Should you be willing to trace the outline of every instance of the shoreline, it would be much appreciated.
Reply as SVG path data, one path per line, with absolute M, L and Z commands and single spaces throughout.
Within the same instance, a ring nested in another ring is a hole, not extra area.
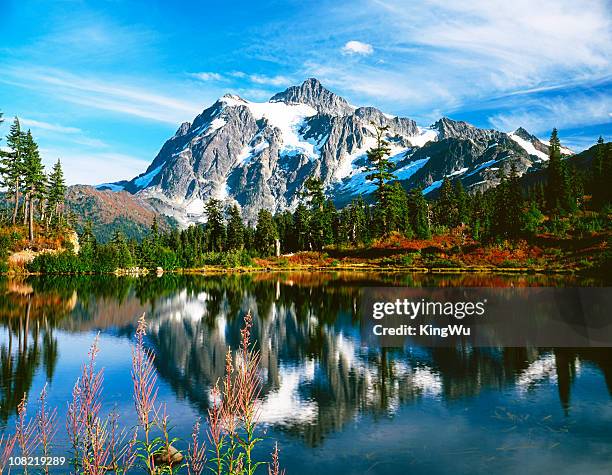
M 141 277 L 151 275 L 175 274 L 184 275 L 204 275 L 260 273 L 293 272 L 299 271 L 310 272 L 399 272 L 415 274 L 434 274 L 439 275 L 450 274 L 501 274 L 534 275 L 575 274 L 579 275 L 588 274 L 581 269 L 534 267 L 505 267 L 483 266 L 449 267 L 401 266 L 384 266 L 364 264 L 354 264 L 350 265 L 325 266 L 315 265 L 279 266 L 236 267 L 230 268 L 219 266 L 207 266 L 199 268 L 185 268 L 169 270 L 158 272 L 154 269 L 143 269 L 133 272 L 126 270 L 118 270 L 114 272 L 85 272 L 81 273 L 67 272 L 17 272 L 13 271 L 1 272 L 0 276 L 36 276 L 59 275 L 87 276 L 98 275 L 114 275 L 118 277 Z

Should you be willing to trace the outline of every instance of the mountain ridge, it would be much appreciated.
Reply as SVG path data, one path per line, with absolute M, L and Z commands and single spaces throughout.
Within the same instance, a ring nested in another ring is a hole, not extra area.
M 375 126 L 387 126 L 386 138 L 389 144 L 397 178 L 407 190 L 418 185 L 427 193 L 435 192 L 446 176 L 461 180 L 468 191 L 482 190 L 496 185 L 499 167 L 513 161 L 520 175 L 539 169 L 547 159 L 548 145 L 522 128 L 510 133 L 476 127 L 466 122 L 443 117 L 428 127 L 421 127 L 413 119 L 386 114 L 375 107 L 356 107 L 326 88 L 314 77 L 274 95 L 266 103 L 251 102 L 235 95 L 224 95 L 190 122 L 184 122 L 164 144 L 145 172 L 129 180 L 99 185 L 99 189 L 130 192 L 148 203 L 159 212 L 171 216 L 183 225 L 205 221 L 204 203 L 211 198 L 239 205 L 246 220 L 253 223 L 260 208 L 266 208 L 274 212 L 295 209 L 306 178 L 313 175 L 322 179 L 327 194 L 341 207 L 359 195 L 370 196 L 375 187 L 365 179 L 366 151 L 375 144 Z

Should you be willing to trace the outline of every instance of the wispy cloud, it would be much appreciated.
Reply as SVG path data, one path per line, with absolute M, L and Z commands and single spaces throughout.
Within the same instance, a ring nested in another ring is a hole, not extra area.
M 20 124 L 26 128 L 32 128 L 36 130 L 42 130 L 60 133 L 65 134 L 81 134 L 82 130 L 78 128 L 69 126 L 63 126 L 59 124 L 52 123 L 26 118 L 20 118 Z
M 302 77 L 317 75 L 356 103 L 372 103 L 398 113 L 423 116 L 435 108 L 447 114 L 494 96 L 560 91 L 569 83 L 580 83 L 586 86 L 609 76 L 612 51 L 612 30 L 610 6 L 608 0 L 588 0 L 582 3 L 571 0 L 516 1 L 490 0 L 424 0 L 417 2 L 398 0 L 356 0 L 355 2 L 326 4 L 309 23 L 302 25 L 301 41 L 297 42 L 288 38 L 291 33 L 273 24 L 251 52 L 263 61 L 273 62 L 286 69 L 292 63 Z M 359 43 L 377 46 L 373 55 L 345 54 L 350 50 L 368 52 L 367 47 L 348 47 L 358 34 Z M 345 48 L 338 51 L 337 37 L 344 41 Z M 334 31 L 336 38 L 330 38 L 328 31 Z
M 238 85 L 238 81 L 242 83 L 247 81 L 255 85 L 261 85 L 278 87 L 291 85 L 292 81 L 290 77 L 282 75 L 268 75 L 252 73 L 248 73 L 243 71 L 230 71 L 226 73 L 214 72 L 203 72 L 193 73 L 192 76 L 203 81 L 231 81 Z
M 495 128 L 508 131 L 513 130 L 521 126 L 535 133 L 548 133 L 552 127 L 563 128 L 572 128 L 607 123 L 612 119 L 612 95 L 608 93 L 590 95 L 579 95 L 562 98 L 557 97 L 548 99 L 540 99 L 522 107 L 509 112 L 497 113 L 489 118 L 490 125 Z
M 371 55 L 374 51 L 374 50 L 371 44 L 365 43 L 356 40 L 347 41 L 342 48 L 342 52 L 346 54 Z
M 190 120 L 202 110 L 202 105 L 159 93 L 144 86 L 140 86 L 134 83 L 127 84 L 114 80 L 105 81 L 98 77 L 79 76 L 62 70 L 47 68 L 37 68 L 16 66 L 5 69 L 5 79 L 0 80 L 9 84 L 45 92 L 55 98 L 87 107 L 125 114 L 175 125 L 186 120 Z
M 203 81 L 219 81 L 224 79 L 224 78 L 220 73 L 212 72 L 200 72 L 198 73 L 193 73 L 194 77 Z

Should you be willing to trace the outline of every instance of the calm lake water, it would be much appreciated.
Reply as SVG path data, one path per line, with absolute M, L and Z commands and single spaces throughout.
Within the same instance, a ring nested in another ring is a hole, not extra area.
M 195 418 L 206 415 L 211 384 L 223 375 L 226 348 L 237 346 L 242 315 L 250 309 L 256 318 L 254 332 L 262 353 L 264 383 L 261 423 L 267 438 L 260 452 L 266 459 L 275 439 L 280 443 L 282 463 L 289 474 L 518 473 L 612 473 L 612 349 L 494 348 L 430 348 L 413 346 L 395 349 L 368 348 L 360 343 L 359 289 L 370 286 L 582 286 L 600 284 L 567 277 L 481 276 L 439 276 L 398 274 L 322 273 L 279 273 L 220 276 L 168 276 L 136 279 L 107 277 L 46 277 L 18 281 L 0 280 L 0 430 L 12 430 L 16 405 L 24 391 L 36 396 L 47 381 L 50 404 L 58 407 L 62 435 L 66 403 L 95 335 L 100 332 L 99 365 L 105 368 L 104 400 L 106 409 L 117 407 L 126 426 L 135 423 L 131 402 L 130 355 L 136 319 L 145 312 L 150 325 L 146 343 L 155 351 L 160 390 L 159 400 L 167 403 L 177 435 L 187 441 Z M 60 438 L 54 456 L 66 454 Z

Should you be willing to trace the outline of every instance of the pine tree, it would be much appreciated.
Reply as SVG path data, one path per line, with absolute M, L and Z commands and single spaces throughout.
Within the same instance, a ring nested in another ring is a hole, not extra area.
M 598 208 L 610 201 L 612 196 L 612 188 L 610 185 L 612 177 L 610 159 L 610 145 L 605 144 L 603 137 L 600 136 L 597 142 L 592 168 L 592 199 L 594 208 Z
M 575 199 L 572 195 L 570 178 L 565 164 L 562 159 L 560 151 L 561 147 L 556 127 L 552 132 L 549 144 L 549 160 L 547 170 L 547 175 L 546 200 L 549 211 L 554 214 L 558 214 L 575 209 Z
M 110 244 L 112 248 L 114 256 L 114 266 L 117 268 L 126 269 L 131 267 L 133 263 L 133 259 L 125 235 L 120 231 L 116 231 L 113 236 Z
M 392 172 L 396 166 L 389 160 L 390 150 L 389 145 L 384 139 L 384 134 L 388 130 L 388 126 L 376 128 L 376 146 L 367 151 L 368 164 L 365 170 L 370 173 L 366 176 L 366 180 L 375 182 L 376 186 L 377 208 L 377 216 L 383 235 L 389 232 L 389 225 L 390 203 L 388 182 L 396 178 Z
M 30 241 L 34 241 L 34 216 L 35 200 L 44 193 L 46 177 L 44 173 L 44 169 L 38 149 L 38 146 L 34 140 L 29 129 L 24 138 L 23 177 L 23 181 L 26 198 L 26 210 Z
M 409 218 L 408 220 L 409 213 L 407 196 L 405 190 L 399 182 L 394 182 L 389 185 L 388 231 L 397 231 L 407 235 L 411 233 L 411 228 Z
M 468 221 L 468 198 L 463 186 L 461 180 L 457 179 L 455 183 L 455 191 L 454 189 L 455 196 L 454 200 L 456 204 L 456 216 L 454 217 L 455 221 L 453 224 L 455 226 L 459 225 L 464 224 Z
M 307 208 L 303 203 L 299 203 L 293 216 L 294 226 L 294 231 L 297 250 L 310 250 L 310 214 Z
M 205 211 L 207 218 L 206 229 L 208 240 L 208 251 L 218 252 L 223 250 L 223 244 L 224 246 L 226 232 L 221 207 L 221 202 L 218 200 L 213 198 L 206 202 Z
M 353 201 L 350 208 L 349 239 L 353 244 L 359 244 L 364 243 L 370 240 L 370 223 L 368 217 L 368 207 L 361 195 L 359 195 L 358 198 Z
M 230 207 L 228 214 L 229 216 L 227 227 L 227 237 L 226 239 L 227 243 L 226 248 L 230 250 L 239 250 L 243 248 L 244 244 L 244 225 L 240 211 L 236 204 Z
M 49 222 L 53 220 L 59 224 L 62 214 L 62 209 L 64 202 L 66 187 L 60 160 L 59 159 L 54 166 L 48 180 L 49 182 L 47 193 L 47 214 Z
M 24 141 L 25 135 L 21 130 L 19 119 L 16 117 L 7 136 L 7 147 L 11 150 L 0 155 L 0 185 L 4 186 L 9 194 L 13 194 L 14 206 L 12 219 L 12 223 L 15 224 L 17 218 L 21 193 L 21 189 L 23 185 L 22 178 L 24 171 L 23 167 L 24 155 Z
M 304 196 L 310 205 L 309 228 L 309 245 L 314 249 L 321 250 L 327 244 L 333 242 L 333 229 L 332 224 L 335 212 L 331 213 L 327 207 L 322 182 L 319 178 L 313 177 L 309 177 L 305 182 L 305 189 Z
M 277 230 L 271 213 L 265 209 L 261 209 L 258 214 L 257 220 L 257 224 L 255 232 L 255 241 L 256 249 L 260 252 L 262 256 L 269 256 L 274 254 L 275 242 L 278 237 Z
M 435 210 L 436 222 L 442 226 L 453 227 L 457 225 L 457 204 L 455 191 L 449 178 L 445 177 L 440 188 L 439 196 L 436 202 Z
M 422 239 L 427 239 L 431 238 L 431 234 L 430 225 L 428 204 L 423 195 L 421 188 L 416 187 L 411 190 L 408 199 L 408 204 L 410 212 L 411 222 L 411 227 L 417 238 Z
M 293 216 L 290 211 L 286 210 L 274 217 L 281 243 L 281 248 L 285 252 L 296 251 L 296 240 Z
M 523 228 L 524 214 L 524 201 L 517 170 L 516 163 L 512 161 L 508 184 L 508 189 L 507 193 L 505 214 L 506 228 L 507 235 L 512 238 L 517 238 L 520 234 Z

